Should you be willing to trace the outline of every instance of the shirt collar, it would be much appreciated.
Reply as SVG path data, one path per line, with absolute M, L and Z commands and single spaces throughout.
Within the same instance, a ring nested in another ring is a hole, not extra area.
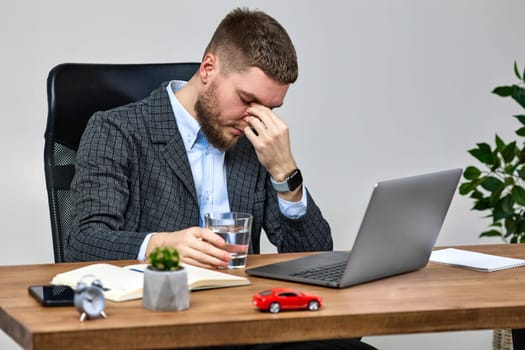
M 201 128 L 199 124 L 182 105 L 175 96 L 175 92 L 184 86 L 188 82 L 177 80 L 172 80 L 166 87 L 170 101 L 171 106 L 175 117 L 178 128 L 183 140 L 186 150 L 191 150 L 196 142 L 198 134 Z

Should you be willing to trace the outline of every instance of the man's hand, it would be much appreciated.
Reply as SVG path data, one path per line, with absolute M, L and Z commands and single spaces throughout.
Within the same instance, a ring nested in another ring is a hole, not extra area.
M 155 247 L 164 246 L 175 247 L 178 251 L 182 262 L 201 267 L 209 268 L 226 267 L 231 259 L 231 255 L 223 249 L 226 245 L 224 239 L 210 230 L 205 228 L 195 227 L 190 228 L 175 232 L 162 232 L 154 233 L 151 237 L 146 250 L 146 257 Z
M 249 126 L 244 129 L 244 133 L 254 147 L 259 161 L 267 170 L 275 181 L 282 182 L 297 166 L 292 156 L 288 125 L 270 109 L 260 104 L 253 103 L 247 110 L 248 115 L 244 120 Z M 279 195 L 283 198 L 290 201 L 299 201 L 302 195 L 302 185 L 292 193 L 280 193 Z
M 281 119 L 270 109 L 262 105 L 253 103 L 247 110 L 249 116 L 245 117 L 245 122 L 251 126 L 245 128 L 244 133 L 253 145 L 257 154 L 259 161 L 268 171 L 276 181 L 280 181 L 284 180 L 286 176 L 296 168 L 296 165 L 292 155 L 289 136 L 289 130 L 287 124 Z

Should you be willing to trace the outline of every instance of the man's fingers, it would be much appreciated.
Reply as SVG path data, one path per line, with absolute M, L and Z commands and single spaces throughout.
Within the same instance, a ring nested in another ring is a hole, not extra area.
M 210 264 L 215 266 L 227 264 L 231 259 L 231 255 L 223 249 L 225 247 L 225 243 L 224 239 L 211 231 L 207 229 L 200 228 L 195 232 L 192 233 L 194 238 L 187 246 L 187 250 L 181 253 L 187 257 L 205 264 Z
M 259 120 L 265 127 L 267 129 L 271 130 L 275 129 L 279 129 L 286 125 L 282 119 L 272 110 L 262 105 L 257 104 L 253 104 L 247 109 L 247 113 L 252 116 Z
M 224 267 L 228 266 L 228 262 L 213 258 L 211 258 L 204 254 L 200 254 L 196 252 L 194 255 L 182 255 L 181 259 L 183 263 L 201 267 L 206 268 L 216 268 L 219 266 Z
M 201 239 L 212 244 L 213 245 L 217 247 L 223 247 L 225 246 L 225 242 L 223 238 L 216 234 L 212 231 L 208 229 L 201 229 L 201 230 L 198 235 L 199 235 Z
M 179 252 L 182 261 L 188 264 L 204 267 L 208 267 L 227 266 L 232 256 L 224 249 L 225 245 L 225 240 L 208 229 L 197 227 L 190 228 L 176 232 L 163 232 L 152 235 L 148 247 L 151 251 L 154 247 L 161 246 L 171 246 L 176 247 Z

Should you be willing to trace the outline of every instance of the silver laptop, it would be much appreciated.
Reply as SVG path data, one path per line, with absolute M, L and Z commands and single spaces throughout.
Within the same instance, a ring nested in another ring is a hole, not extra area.
M 310 256 L 248 269 L 246 271 L 249 275 L 338 288 L 342 288 L 423 268 L 428 262 L 463 170 L 461 168 L 376 183 L 351 252 L 335 251 L 315 254 Z

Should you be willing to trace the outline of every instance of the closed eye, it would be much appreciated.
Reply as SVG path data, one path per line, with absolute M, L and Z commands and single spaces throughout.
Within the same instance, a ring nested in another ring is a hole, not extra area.
M 253 102 L 255 101 L 247 99 L 246 99 L 240 96 L 240 99 L 243 104 L 248 106 Z
M 263 105 L 272 110 L 275 108 L 278 108 L 282 106 L 282 104 L 272 106 L 263 104 L 258 100 L 256 96 L 250 93 L 245 91 L 239 90 L 238 93 L 239 98 L 241 102 L 242 103 L 247 106 L 252 105 L 250 104 L 255 103 Z

